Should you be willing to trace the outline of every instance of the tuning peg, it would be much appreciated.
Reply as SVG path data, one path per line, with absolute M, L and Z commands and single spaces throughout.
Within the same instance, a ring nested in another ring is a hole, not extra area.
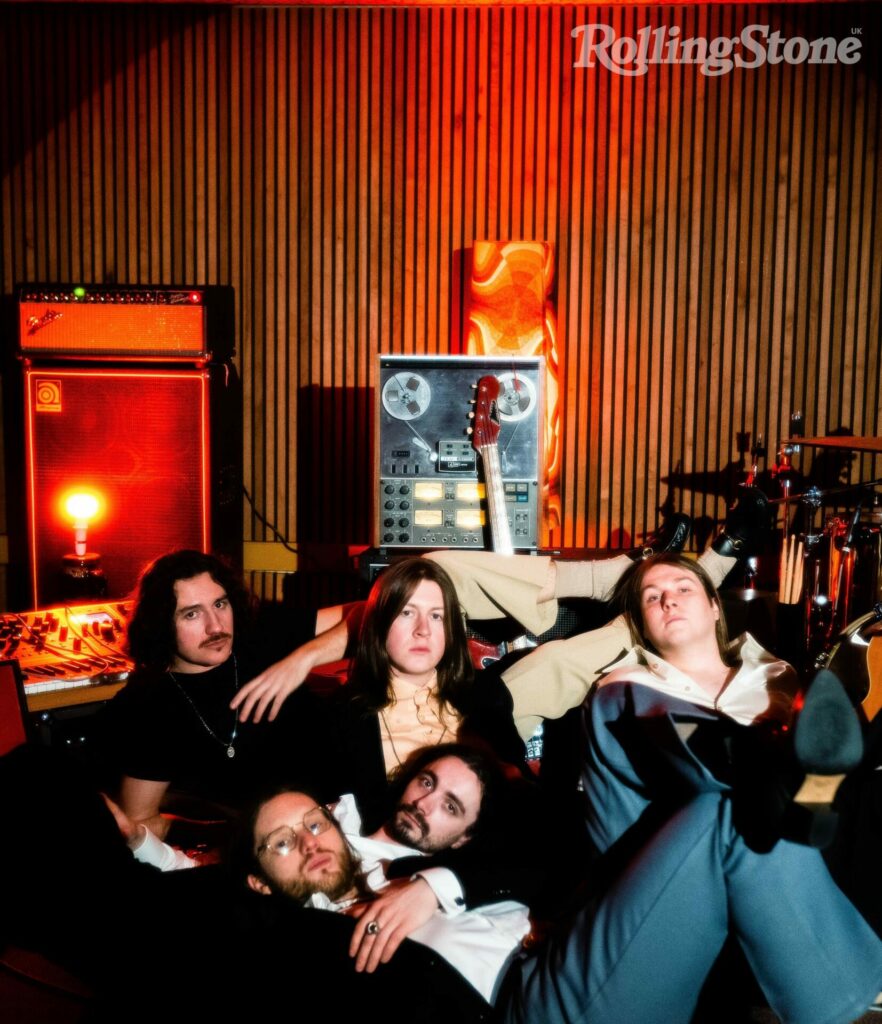
M 473 383 L 470 385 L 473 390 L 477 390 L 478 386 L 478 384 L 477 383 Z
M 467 415 L 469 419 L 473 419 L 475 418 L 475 414 L 473 411 L 469 411 Z
M 473 434 L 473 428 L 470 427 L 466 429 L 466 434 L 470 436 Z

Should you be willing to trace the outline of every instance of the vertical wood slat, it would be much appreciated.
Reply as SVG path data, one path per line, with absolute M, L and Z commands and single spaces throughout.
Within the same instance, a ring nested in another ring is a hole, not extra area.
M 236 288 L 239 359 L 246 393 L 245 481 L 259 509 L 295 542 L 337 544 L 369 542 L 370 403 L 378 351 L 444 353 L 460 339 L 465 251 L 477 237 L 538 237 L 554 244 L 563 401 L 562 528 L 553 541 L 568 546 L 627 544 L 652 527 L 665 500 L 711 520 L 722 516 L 725 477 L 695 482 L 692 474 L 721 473 L 736 457 L 737 432 L 764 433 L 772 455 L 793 408 L 803 408 L 810 433 L 847 425 L 860 435 L 880 433 L 881 194 L 879 81 L 873 70 L 871 11 L 862 7 L 866 56 L 857 66 L 768 65 L 709 79 L 692 66 L 660 66 L 635 79 L 574 67 L 573 25 L 601 21 L 630 36 L 643 26 L 680 25 L 683 35 L 736 35 L 745 23 L 771 24 L 785 35 L 849 34 L 848 12 L 735 6 L 662 8 L 194 9 L 163 7 L 55 8 L 51 20 L 22 4 L 1 11 L 4 65 L 0 71 L 0 280 L 7 295 L 18 281 L 51 279 L 227 283 Z M 256 517 L 248 515 L 245 539 L 273 539 Z M 852 472 L 866 476 L 879 467 L 864 456 Z

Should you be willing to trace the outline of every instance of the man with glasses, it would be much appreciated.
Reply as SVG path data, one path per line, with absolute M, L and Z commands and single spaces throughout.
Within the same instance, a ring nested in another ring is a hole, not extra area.
M 330 811 L 301 790 L 281 789 L 256 806 L 245 828 L 235 857 L 251 891 L 286 898 L 310 907 L 346 912 L 358 918 L 349 947 L 357 970 L 371 972 L 391 959 L 405 937 L 431 947 L 455 967 L 488 1001 L 502 968 L 530 929 L 526 906 L 510 898 L 515 891 L 528 896 L 538 885 L 531 851 L 501 852 L 495 823 L 506 816 L 499 811 L 504 785 L 496 763 L 479 751 L 463 744 L 447 744 L 421 750 L 406 764 L 394 809 L 385 825 L 369 836 L 361 835 L 361 819 L 353 796 L 345 795 Z M 147 843 L 123 817 L 117 819 L 138 859 L 168 869 L 192 866 L 147 833 Z M 474 838 L 475 856 L 467 859 L 463 855 Z
M 340 822 L 305 793 L 291 792 L 276 795 L 260 807 L 254 822 L 254 859 L 246 883 L 257 893 L 287 897 L 318 909 L 349 913 L 359 918 L 349 950 L 356 955 L 356 971 L 363 967 L 369 972 L 389 961 L 405 937 L 440 953 L 489 1003 L 500 973 L 530 928 L 525 906 L 509 900 L 469 911 L 455 904 L 443 910 L 445 869 L 431 866 L 404 887 L 416 889 L 412 900 L 424 906 L 422 924 L 404 923 L 395 903 L 381 898 L 388 885 L 383 869 L 388 861 L 411 856 L 414 850 L 391 837 L 385 828 L 367 838 L 357 835 L 358 815 L 351 801 L 336 809 Z M 431 830 L 430 819 L 440 817 L 429 803 L 442 805 L 456 788 L 470 802 L 476 780 L 467 778 L 468 769 L 454 758 L 445 758 L 429 766 L 411 784 L 426 790 L 402 816 Z

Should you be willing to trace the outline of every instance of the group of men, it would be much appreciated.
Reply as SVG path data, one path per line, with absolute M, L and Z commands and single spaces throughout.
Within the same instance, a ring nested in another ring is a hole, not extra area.
M 852 1020 L 882 987 L 882 944 L 831 880 L 816 850 L 785 841 L 760 854 L 744 843 L 725 792 L 696 793 L 580 901 L 569 918 L 540 943 L 529 943 L 528 904 L 557 860 L 565 862 L 564 829 L 553 813 L 517 817 L 509 784 L 491 757 L 470 747 L 451 743 L 418 753 L 397 781 L 389 818 L 379 829 L 363 836 L 357 807 L 346 795 L 330 807 L 305 788 L 279 788 L 256 803 L 227 867 L 158 873 L 147 865 L 186 866 L 144 827 L 116 817 L 68 772 L 62 774 L 37 751 L 16 751 L 0 764 L 0 792 L 22 829 L 20 842 L 0 848 L 0 878 L 53 878 L 52 892 L 25 885 L 9 888 L 8 933 L 88 972 L 113 1000 L 126 999 L 128 1019 L 160 1015 L 176 1019 L 210 1007 L 274 1011 L 287 1000 L 302 1012 L 373 1010 L 393 1020 L 499 1019 L 534 1024 L 576 1021 L 611 1024 L 640 1019 L 687 1022 L 692 1018 L 703 982 L 729 935 L 736 936 L 761 986 L 782 1018 L 806 1024 Z M 205 604 L 186 578 L 175 590 L 171 629 L 176 657 L 222 666 L 233 658 L 236 624 L 219 570 Z M 155 1006 L 162 984 L 183 986 L 171 1005 Z M 236 734 L 219 736 L 203 721 L 210 737 L 235 755 Z M 817 957 L 819 941 L 848 956 Z

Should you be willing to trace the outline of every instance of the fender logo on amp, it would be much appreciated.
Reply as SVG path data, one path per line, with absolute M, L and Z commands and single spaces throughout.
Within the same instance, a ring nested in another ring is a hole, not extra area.
M 30 316 L 27 320 L 28 331 L 27 332 L 29 336 L 33 336 L 40 330 L 52 323 L 54 321 L 63 317 L 63 313 L 50 309 L 42 317 Z

